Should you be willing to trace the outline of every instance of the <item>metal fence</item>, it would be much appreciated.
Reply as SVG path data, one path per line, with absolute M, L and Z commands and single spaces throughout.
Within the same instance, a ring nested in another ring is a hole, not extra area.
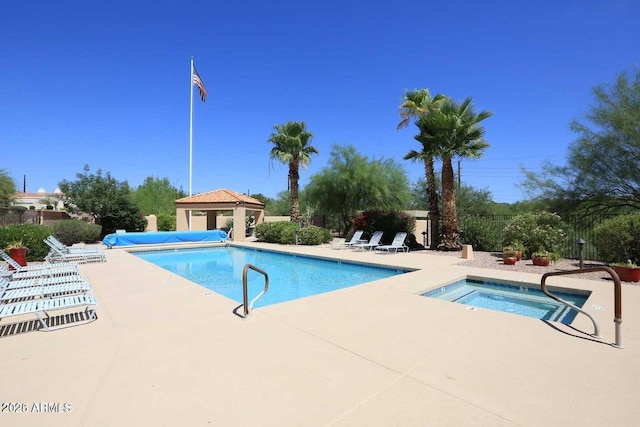
M 565 258 L 578 258 L 578 253 L 579 247 L 577 240 L 582 239 L 586 242 L 583 246 L 583 258 L 589 260 L 598 260 L 597 250 L 593 244 L 594 238 L 594 228 L 599 224 L 605 220 L 615 217 L 617 215 L 604 215 L 599 215 L 580 216 L 574 215 L 562 217 L 566 227 L 567 237 L 563 246 L 560 250 L 560 255 Z M 484 243 L 490 247 L 485 250 L 496 251 L 501 251 L 503 246 L 504 236 L 504 228 L 516 215 L 462 215 L 458 218 L 463 242 L 465 238 L 465 229 L 470 229 L 477 226 L 478 220 L 482 220 L 482 227 L 481 232 L 486 234 L 487 238 Z

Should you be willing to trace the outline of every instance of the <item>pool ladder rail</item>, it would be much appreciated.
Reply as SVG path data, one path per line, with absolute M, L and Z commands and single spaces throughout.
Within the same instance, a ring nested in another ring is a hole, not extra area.
M 267 273 L 261 269 L 251 264 L 246 264 L 243 270 L 243 318 L 247 319 L 253 308 L 254 303 L 267 292 L 269 285 L 269 278 Z M 249 302 L 248 297 L 248 284 L 247 277 L 249 269 L 253 270 L 263 275 L 265 279 L 265 283 L 264 288 L 254 299 Z
M 550 272 L 543 275 L 541 281 L 541 291 L 551 298 L 585 315 L 591 320 L 594 325 L 594 332 L 592 336 L 599 339 L 601 338 L 600 333 L 599 326 L 595 318 L 584 310 L 552 294 L 546 287 L 546 278 L 552 276 L 571 275 L 601 271 L 608 272 L 614 282 L 614 312 L 615 334 L 615 343 L 610 344 L 616 348 L 623 348 L 621 336 L 622 310 L 622 300 L 621 281 L 618 275 L 612 268 L 604 266 L 593 267 L 574 270 Z

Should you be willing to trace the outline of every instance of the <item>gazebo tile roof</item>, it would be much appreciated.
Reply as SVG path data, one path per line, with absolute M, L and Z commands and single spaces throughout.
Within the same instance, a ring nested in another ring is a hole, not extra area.
M 175 203 L 232 203 L 241 202 L 265 206 L 260 200 L 226 189 L 219 189 L 212 191 L 198 194 L 176 200 Z

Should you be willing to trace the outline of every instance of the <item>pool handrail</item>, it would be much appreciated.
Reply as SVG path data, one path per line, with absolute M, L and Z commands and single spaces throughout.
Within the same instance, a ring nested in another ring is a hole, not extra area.
M 546 287 L 546 279 L 551 276 L 570 275 L 603 271 L 609 273 L 614 282 L 614 312 L 615 334 L 615 343 L 610 344 L 616 348 L 623 348 L 622 344 L 621 335 L 622 311 L 622 304 L 621 281 L 618 275 L 612 268 L 605 266 L 592 267 L 573 270 L 550 272 L 544 274 L 541 279 L 541 291 L 551 298 L 587 316 L 594 323 L 594 332 L 593 337 L 600 338 L 598 323 L 590 314 L 578 307 L 552 294 Z
M 244 318 L 247 319 L 249 314 L 253 309 L 253 304 L 261 297 L 267 292 L 269 285 L 269 279 L 267 273 L 261 269 L 251 264 L 246 264 L 243 270 L 243 304 Z M 261 274 L 265 277 L 265 285 L 263 290 L 250 302 L 248 300 L 248 286 L 247 275 L 249 268 Z

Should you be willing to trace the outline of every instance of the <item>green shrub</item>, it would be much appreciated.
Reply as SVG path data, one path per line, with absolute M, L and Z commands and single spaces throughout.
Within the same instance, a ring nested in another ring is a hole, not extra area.
M 47 237 L 53 234 L 53 229 L 48 226 L 33 224 L 22 224 L 18 225 L 9 225 L 5 227 L 0 227 L 0 248 L 5 249 L 9 243 L 15 241 L 22 241 L 29 249 L 27 253 L 27 261 L 43 261 L 50 248 L 42 241 Z
M 497 251 L 501 246 L 501 232 L 497 223 L 486 218 L 475 216 L 460 217 L 461 239 L 461 243 L 472 245 L 475 250 L 480 251 Z
M 364 231 L 366 235 L 370 236 L 376 231 L 382 231 L 384 236 L 382 242 L 386 244 L 390 243 L 397 232 L 407 232 L 408 235 L 415 230 L 415 218 L 403 212 L 365 211 L 351 221 L 355 230 L 359 229 Z
M 327 243 L 332 240 L 332 236 L 330 231 L 313 225 L 309 225 L 302 228 L 298 231 L 298 243 L 302 245 L 319 245 L 323 243 Z
M 88 223 L 81 220 L 72 219 L 58 221 L 54 224 L 53 229 L 55 237 L 66 245 L 72 245 L 76 243 L 83 242 L 89 243 L 98 241 L 101 235 L 102 228 L 100 225 Z
M 537 251 L 559 252 L 560 249 L 567 235 L 561 217 L 556 214 L 547 212 L 539 212 L 537 213 L 528 213 L 514 217 L 504 228 L 504 238 L 503 243 L 506 247 L 515 241 L 522 242 L 524 247 L 522 255 L 526 258 L 530 258 L 531 254 Z
M 296 228 L 298 227 L 286 227 L 281 230 L 280 239 L 279 243 L 282 244 L 296 244 Z
M 293 239 L 292 243 L 295 243 L 295 232 L 297 228 L 297 224 L 289 221 L 282 221 L 278 222 L 267 222 L 261 223 L 256 226 L 255 233 L 256 238 L 260 241 L 270 243 L 281 243 L 283 231 L 289 229 L 293 230 Z
M 630 260 L 634 263 L 640 263 L 640 215 L 634 214 L 620 216 L 606 220 L 594 228 L 594 245 L 598 252 L 599 261 L 614 263 L 613 262 L 621 263 Z
M 157 214 L 157 227 L 158 231 L 176 231 L 176 216 L 168 214 Z
M 84 234 L 85 224 L 82 220 L 72 219 L 70 220 L 62 220 L 55 223 L 53 227 L 55 237 L 66 245 L 72 245 L 75 243 L 84 241 Z
M 102 228 L 100 225 L 91 223 L 85 223 L 84 237 L 83 241 L 87 243 L 91 243 L 99 241 L 102 234 Z

